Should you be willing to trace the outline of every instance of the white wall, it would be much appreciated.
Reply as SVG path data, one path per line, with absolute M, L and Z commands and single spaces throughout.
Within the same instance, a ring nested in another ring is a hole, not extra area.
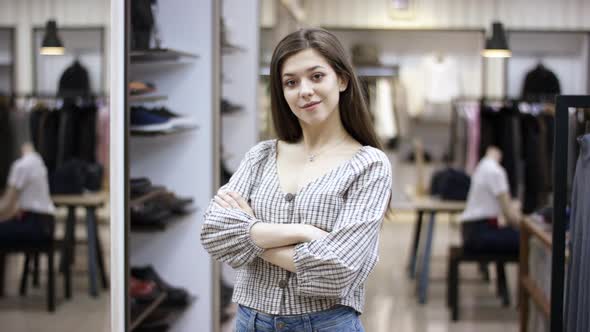
M 312 25 L 342 26 L 347 27 L 400 28 L 450 28 L 455 27 L 468 28 L 475 28 L 488 27 L 493 18 L 498 18 L 510 28 L 549 29 L 590 29 L 590 1 L 586 0 L 411 0 L 416 6 L 414 18 L 408 19 L 392 19 L 388 12 L 388 0 L 307 0 L 305 4 L 308 23 Z M 263 12 L 262 22 L 273 22 L 273 19 L 265 16 L 274 14 L 272 10 L 267 10 L 263 7 Z M 262 1 L 263 6 L 268 6 L 269 1 Z
M 169 63 L 133 64 L 129 71 L 129 79 L 140 79 L 155 83 L 159 93 L 168 96 L 165 105 L 173 112 L 195 118 L 200 126 L 197 130 L 171 135 L 148 137 L 131 136 L 129 143 L 130 177 L 147 177 L 155 184 L 163 185 L 181 197 L 191 197 L 200 210 L 192 214 L 174 219 L 165 231 L 153 233 L 131 233 L 129 245 L 131 266 L 151 264 L 166 281 L 173 285 L 185 288 L 198 298 L 171 327 L 170 332 L 199 331 L 212 331 L 213 322 L 211 258 L 198 240 L 203 220 L 203 214 L 212 196 L 215 179 L 214 159 L 217 147 L 214 135 L 219 134 L 214 125 L 214 113 L 218 108 L 217 92 L 216 47 L 217 39 L 213 31 L 216 7 L 215 0 L 165 0 L 165 6 L 160 4 L 155 12 L 163 47 L 196 54 L 198 58 Z
M 259 59 L 259 12 L 258 1 L 254 0 L 247 1 L 239 0 L 223 0 L 222 13 L 227 30 L 226 34 L 229 42 L 242 47 L 245 51 L 222 55 L 222 71 L 224 79 L 222 86 L 222 96 L 231 102 L 243 106 L 243 110 L 235 114 L 229 115 L 222 115 L 222 157 L 226 156 L 227 166 L 232 171 L 236 171 L 245 154 L 258 140 L 257 101 L 257 90 Z
M 32 71 L 32 31 L 34 27 L 44 26 L 48 19 L 53 18 L 57 21 L 58 26 L 105 26 L 105 54 L 109 54 L 110 0 L 55 0 L 51 1 L 45 0 L 0 0 L 0 25 L 16 27 L 16 65 L 17 91 L 23 93 L 33 92 Z M 104 91 L 108 91 L 108 70 L 106 70 Z M 105 65 L 108 69 L 108 56 Z

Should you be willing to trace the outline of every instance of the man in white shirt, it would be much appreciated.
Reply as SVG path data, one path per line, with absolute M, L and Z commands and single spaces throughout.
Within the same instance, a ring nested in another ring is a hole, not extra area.
M 521 215 L 518 209 L 514 208 L 511 203 L 509 188 L 506 172 L 500 164 L 503 153 L 496 147 L 492 146 L 487 149 L 486 154 L 478 164 L 473 174 L 465 211 L 461 215 L 464 250 L 479 252 L 500 253 L 518 253 L 519 245 L 519 234 L 517 230 Z M 506 227 L 499 226 L 498 221 L 502 217 L 508 222 Z
M 7 183 L 7 187 L 0 201 L 0 244 L 12 243 L 19 244 L 25 241 L 47 241 L 53 236 L 54 222 L 53 216 L 55 209 L 50 195 L 46 167 L 40 155 L 34 149 L 30 143 L 24 143 L 22 149 L 22 157 L 18 159 L 12 164 Z

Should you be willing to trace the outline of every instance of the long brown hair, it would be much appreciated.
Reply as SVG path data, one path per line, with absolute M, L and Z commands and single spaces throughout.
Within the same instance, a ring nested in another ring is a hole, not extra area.
M 302 129 L 297 117 L 293 113 L 284 97 L 281 76 L 282 65 L 287 58 L 305 49 L 313 49 L 323 56 L 340 78 L 348 80 L 348 85 L 345 91 L 340 93 L 339 104 L 340 117 L 344 128 L 353 138 L 363 145 L 369 145 L 382 150 L 380 142 L 377 138 L 359 82 L 341 44 L 334 35 L 323 29 L 302 29 L 288 35 L 279 42 L 273 53 L 270 68 L 271 103 L 273 122 L 278 138 L 291 143 L 299 141 L 302 137 Z

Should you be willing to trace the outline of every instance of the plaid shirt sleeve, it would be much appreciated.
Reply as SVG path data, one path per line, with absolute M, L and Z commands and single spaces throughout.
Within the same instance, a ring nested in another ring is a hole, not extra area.
M 201 232 L 201 242 L 206 250 L 216 259 L 229 265 L 234 268 L 239 268 L 252 262 L 264 249 L 256 245 L 250 236 L 250 228 L 259 220 L 239 209 L 221 207 L 212 199 L 204 215 L 204 222 Z M 220 188 L 220 191 L 236 191 L 248 202 L 257 166 L 260 160 L 262 144 L 258 144 L 248 152 L 237 170 L 233 175 L 228 183 Z
M 381 160 L 372 161 L 367 164 L 350 188 L 343 210 L 339 214 L 335 228 L 324 238 L 300 244 L 295 247 L 294 261 L 298 283 L 295 291 L 301 296 L 308 296 L 332 298 L 343 298 L 353 289 L 365 281 L 370 271 L 377 262 L 378 252 L 378 240 L 380 228 L 384 215 L 389 203 L 392 182 L 391 167 L 384 153 Z

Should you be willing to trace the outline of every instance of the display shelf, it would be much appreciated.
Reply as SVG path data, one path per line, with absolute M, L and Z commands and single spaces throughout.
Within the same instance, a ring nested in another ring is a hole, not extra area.
M 196 128 L 177 128 L 169 130 L 161 131 L 156 131 L 148 132 L 135 130 L 131 129 L 130 134 L 133 138 L 133 136 L 138 137 L 148 137 L 167 136 L 180 134 L 197 130 L 200 128 L 198 127 L 194 127 Z
M 129 50 L 126 54 L 125 81 L 125 112 L 116 112 L 125 122 L 125 167 L 128 167 L 125 192 L 129 192 L 130 174 L 145 177 L 156 183 L 165 183 L 167 190 L 193 199 L 192 205 L 185 205 L 186 214 L 176 215 L 158 211 L 151 219 L 157 222 L 149 226 L 134 214 L 131 218 L 131 204 L 157 204 L 158 197 L 150 196 L 128 198 L 125 207 L 125 242 L 127 266 L 151 265 L 171 283 L 197 296 L 200 300 L 167 317 L 169 311 L 168 305 L 161 305 L 134 330 L 161 330 L 166 324 L 170 331 L 215 331 L 214 323 L 211 319 L 217 308 L 212 306 L 214 295 L 211 288 L 215 279 L 211 258 L 197 240 L 202 221 L 198 208 L 206 205 L 214 194 L 216 167 L 214 161 L 220 145 L 215 141 L 217 104 L 220 86 L 218 57 L 221 53 L 219 38 L 219 2 L 208 0 L 166 0 L 153 14 L 158 29 L 156 38 L 164 48 L 144 50 Z M 147 106 L 165 104 L 165 108 L 153 112 L 169 119 L 160 124 L 140 126 L 132 115 L 132 105 L 141 106 L 141 102 Z M 129 84 L 131 79 L 151 83 L 158 89 L 142 95 L 129 95 Z M 131 26 L 131 11 L 127 10 L 125 17 L 128 37 L 132 35 Z M 182 112 L 165 115 L 169 108 Z M 125 45 L 131 45 L 129 38 Z
M 161 195 L 167 192 L 166 189 L 157 189 L 155 190 L 150 192 L 146 194 L 136 198 L 130 200 L 129 202 L 129 206 L 132 207 L 142 203 L 149 200 L 153 198 Z
M 132 331 L 140 325 L 151 313 L 155 311 L 162 302 L 166 299 L 167 294 L 165 291 L 152 302 L 148 304 L 144 305 L 137 305 L 134 309 L 136 310 L 131 310 L 131 316 L 130 331 Z
M 171 307 L 169 308 L 165 308 L 162 306 L 157 307 L 151 314 L 159 314 L 164 318 L 158 319 L 154 323 L 149 322 L 150 318 L 149 314 L 143 322 L 143 323 L 138 326 L 142 329 L 154 329 L 161 330 L 161 326 L 164 325 L 172 326 L 186 311 L 192 304 L 199 299 L 194 295 L 189 297 L 189 301 L 186 307 L 181 307 L 175 308 Z M 162 312 L 159 311 L 162 310 Z
M 129 97 L 129 102 L 131 103 L 152 102 L 163 101 L 168 99 L 168 97 L 163 95 L 133 95 Z
M 221 49 L 221 53 L 224 55 L 229 55 L 233 54 L 246 52 L 246 48 L 240 46 L 229 44 L 225 44 L 227 45 L 222 45 Z
M 361 77 L 394 77 L 398 75 L 398 66 L 357 66 L 356 71 L 357 75 Z
M 399 70 L 398 66 L 358 66 L 354 68 L 356 72 L 359 77 L 395 77 L 399 74 Z M 259 70 L 259 76 L 270 76 L 270 67 L 267 65 L 262 65 Z
M 148 63 L 169 62 L 173 62 L 186 59 L 194 59 L 200 57 L 196 54 L 190 53 L 182 51 L 170 49 L 149 49 L 151 50 L 131 51 L 130 54 L 130 64 L 141 63 Z
M 177 224 L 183 221 L 186 217 L 194 214 L 200 210 L 197 208 L 190 213 L 183 215 L 174 216 L 167 218 L 164 222 L 152 225 L 139 225 L 130 223 L 130 231 L 134 233 L 150 233 L 166 231 L 170 227 L 172 227 Z

